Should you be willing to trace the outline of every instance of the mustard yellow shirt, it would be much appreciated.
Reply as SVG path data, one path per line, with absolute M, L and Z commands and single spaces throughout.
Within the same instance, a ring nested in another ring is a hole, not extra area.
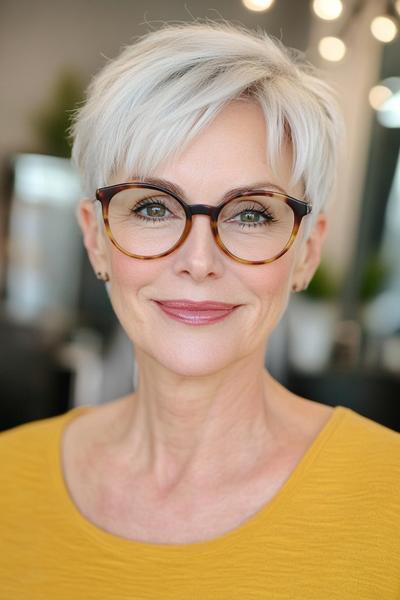
M 291 599 L 400 600 L 400 434 L 374 422 L 343 406 L 337 406 L 326 424 L 275 497 L 236 528 L 213 539 L 187 544 L 157 544 L 129 540 L 109 533 L 88 521 L 78 510 L 68 494 L 60 466 L 60 436 L 66 423 L 91 407 L 74 408 L 63 415 L 22 425 L 0 434 L 0 598 L 10 600 L 182 600 L 286 600 Z

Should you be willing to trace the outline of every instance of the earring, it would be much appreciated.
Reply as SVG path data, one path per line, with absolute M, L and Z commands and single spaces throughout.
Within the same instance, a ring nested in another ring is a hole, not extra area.
M 297 284 L 295 282 L 292 286 L 292 291 L 295 292 L 299 292 L 303 291 L 308 288 L 308 283 L 306 282 L 305 281 L 301 287 Z
M 97 272 L 96 274 L 97 278 L 105 282 L 108 282 L 109 280 L 109 276 L 107 272 L 103 275 L 101 272 Z

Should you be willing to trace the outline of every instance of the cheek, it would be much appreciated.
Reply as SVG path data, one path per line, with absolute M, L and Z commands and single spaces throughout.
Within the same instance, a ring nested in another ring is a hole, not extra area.
M 247 280 L 247 284 L 252 291 L 260 298 L 270 298 L 287 294 L 292 266 L 292 259 L 286 254 L 279 259 L 266 265 L 254 266 L 254 271 L 250 271 Z
M 292 259 L 287 254 L 272 263 L 260 266 L 260 268 L 254 266 L 254 271 L 248 271 L 246 279 L 246 286 L 253 293 L 255 310 L 254 317 L 254 324 L 255 330 L 253 333 L 255 336 L 268 337 L 277 325 L 286 309 L 289 300 Z
M 155 261 L 150 261 L 131 258 L 123 254 L 116 249 L 112 249 L 110 257 L 110 262 L 113 284 L 113 288 L 128 292 L 135 292 L 148 283 L 154 280 L 159 269 Z
M 147 289 L 155 279 L 157 279 L 160 268 L 155 261 L 147 261 L 128 257 L 115 249 L 110 254 L 109 261 L 111 273 L 111 290 L 110 299 L 115 312 L 120 321 L 129 334 L 129 330 L 140 322 L 144 321 L 143 308 L 143 296 L 142 291 Z
M 143 260 L 128 257 L 116 249 L 109 252 L 109 262 L 111 274 L 111 287 L 110 300 L 116 315 L 122 327 L 132 342 L 140 346 L 144 345 L 146 339 L 151 339 L 152 331 L 152 323 L 148 315 L 148 303 L 154 289 L 154 282 L 158 280 L 162 272 L 159 261 Z

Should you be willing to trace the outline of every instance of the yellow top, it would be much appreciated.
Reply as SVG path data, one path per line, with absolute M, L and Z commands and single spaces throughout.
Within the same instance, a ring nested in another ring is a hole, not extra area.
M 91 407 L 74 408 L 63 415 L 26 424 L 0 433 L 0 598 L 8 600 L 189 600 L 283 600 L 292 599 L 311 600 L 400 599 L 400 434 L 358 414 L 349 408 L 337 406 L 326 424 L 274 498 L 236 528 L 213 539 L 187 544 L 158 544 L 129 540 L 106 532 L 89 521 L 80 513 L 68 494 L 60 465 L 60 437 L 66 423 Z

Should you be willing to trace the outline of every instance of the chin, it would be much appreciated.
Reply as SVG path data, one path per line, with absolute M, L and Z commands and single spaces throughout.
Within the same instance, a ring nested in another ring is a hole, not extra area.
M 180 376 L 193 377 L 209 376 L 222 370 L 234 362 L 238 357 L 227 351 L 226 344 L 221 351 L 210 349 L 210 345 L 192 345 L 188 348 L 182 345 L 177 344 L 173 346 L 160 344 L 154 352 L 154 345 L 151 350 L 146 352 L 146 355 L 151 356 L 152 360 L 159 364 L 166 369 Z M 240 346 L 237 347 L 238 353 Z

